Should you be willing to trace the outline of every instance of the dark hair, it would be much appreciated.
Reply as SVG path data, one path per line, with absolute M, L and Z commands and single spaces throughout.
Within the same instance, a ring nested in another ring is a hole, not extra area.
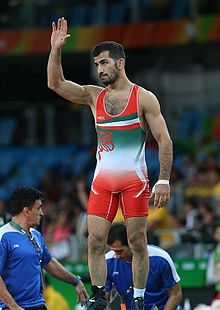
M 92 52 L 93 57 L 96 57 L 101 53 L 105 51 L 109 51 L 109 57 L 113 59 L 117 60 L 121 58 L 127 59 L 126 58 L 124 48 L 122 44 L 112 41 L 106 41 L 101 43 L 95 47 L 94 48 Z
M 10 211 L 12 216 L 16 215 L 22 212 L 22 210 L 26 207 L 30 209 L 32 209 L 33 206 L 36 200 L 41 199 L 39 200 L 44 200 L 44 196 L 42 192 L 35 188 L 26 186 L 22 186 L 24 187 L 18 187 L 12 194 L 10 198 Z
M 108 245 L 112 245 L 114 242 L 118 240 L 122 242 L 120 243 L 125 246 L 128 246 L 127 232 L 126 227 L 124 223 L 115 223 L 111 226 L 108 237 L 107 242 Z

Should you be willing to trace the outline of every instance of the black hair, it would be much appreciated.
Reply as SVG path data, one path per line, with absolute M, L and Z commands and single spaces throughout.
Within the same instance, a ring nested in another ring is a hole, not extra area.
M 101 43 L 95 47 L 94 48 L 92 52 L 93 57 L 96 57 L 101 53 L 105 51 L 109 51 L 109 57 L 115 60 L 122 58 L 126 59 L 124 48 L 122 44 L 112 41 L 106 41 Z
M 39 199 L 43 201 L 44 200 L 44 196 L 42 192 L 35 188 L 26 186 L 22 186 L 24 187 L 18 187 L 12 194 L 10 198 L 10 211 L 12 216 L 19 214 L 20 214 L 25 207 L 32 209 L 33 205 L 34 205 L 35 201 Z
M 123 223 L 113 223 L 110 229 L 108 237 L 107 242 L 108 245 L 112 245 L 115 241 L 119 240 L 123 246 L 128 246 L 128 242 L 127 235 L 126 225 Z

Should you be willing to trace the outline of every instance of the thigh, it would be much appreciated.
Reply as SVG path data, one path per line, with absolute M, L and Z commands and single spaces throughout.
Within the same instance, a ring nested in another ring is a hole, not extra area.
M 88 215 L 95 215 L 112 222 L 117 212 L 119 203 L 119 194 L 110 191 L 101 187 L 95 186 L 97 187 L 92 187 L 90 194 L 87 211 Z
M 126 188 L 124 188 L 121 194 L 121 208 L 125 219 L 132 217 L 146 217 L 148 214 L 149 198 L 149 194 L 150 194 L 148 182 L 144 185 L 142 181 L 138 181 L 130 185 Z

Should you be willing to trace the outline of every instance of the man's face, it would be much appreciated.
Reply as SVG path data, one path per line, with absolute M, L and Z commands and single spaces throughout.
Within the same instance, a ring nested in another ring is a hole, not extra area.
M 94 62 L 96 66 L 98 75 L 101 80 L 103 84 L 107 85 L 112 84 L 118 79 L 119 75 L 119 70 L 117 61 L 109 57 L 109 51 L 105 51 L 101 53 L 96 57 L 94 57 Z
M 113 250 L 116 254 L 117 259 L 121 259 L 123 261 L 131 262 L 132 260 L 132 253 L 129 247 L 122 244 L 120 240 L 116 240 L 113 244 L 109 245 L 110 249 Z
M 28 223 L 31 227 L 38 226 L 40 223 L 41 218 L 43 215 L 42 205 L 42 201 L 39 199 L 37 200 L 36 200 L 31 210 L 27 208 L 28 216 Z

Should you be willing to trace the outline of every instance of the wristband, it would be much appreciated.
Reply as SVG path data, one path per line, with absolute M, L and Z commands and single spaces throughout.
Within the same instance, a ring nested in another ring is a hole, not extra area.
M 78 274 L 77 277 L 76 275 L 72 283 L 70 283 L 74 286 L 75 286 L 80 282 L 81 278 Z
M 152 189 L 152 193 L 155 193 L 155 189 L 156 185 L 169 185 L 169 180 L 159 179 L 155 184 Z

